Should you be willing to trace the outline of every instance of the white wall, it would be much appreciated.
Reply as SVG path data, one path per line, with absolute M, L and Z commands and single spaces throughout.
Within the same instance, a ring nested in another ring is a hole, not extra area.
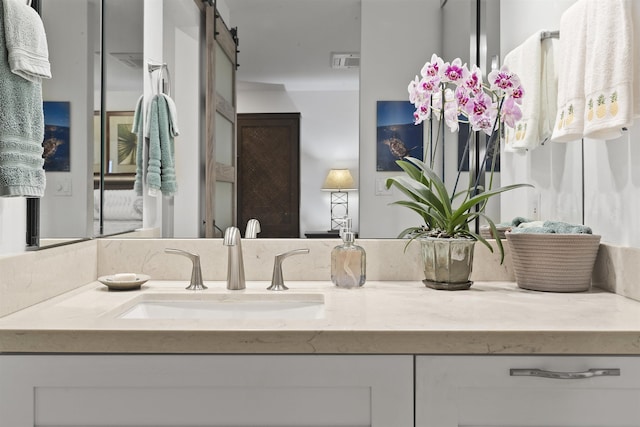
M 417 225 L 419 217 L 408 209 L 398 206 L 387 206 L 391 202 L 401 198 L 400 193 L 393 189 L 393 196 L 379 196 L 375 195 L 376 181 L 399 174 L 399 172 L 376 172 L 376 100 L 408 100 L 407 86 L 431 55 L 440 51 L 440 1 L 402 0 L 393 1 L 393 7 L 388 7 L 389 3 L 383 0 L 362 0 L 361 31 L 360 117 L 360 228 L 360 236 L 368 238 L 394 237 L 406 227 Z
M 175 138 L 175 168 L 178 190 L 174 197 L 173 222 L 173 237 L 188 238 L 198 238 L 201 226 L 199 192 L 202 172 L 200 152 L 200 110 L 204 107 L 201 101 L 200 90 L 200 10 L 193 5 L 193 0 L 170 0 L 164 3 L 163 56 L 163 61 L 169 64 L 172 84 L 171 96 L 177 106 L 180 135 Z
M 26 244 L 25 235 L 26 237 L 26 199 L 21 197 L 19 198 L 0 198 L 0 255 L 24 252 Z
M 503 221 L 509 221 L 518 215 L 532 219 L 543 219 L 558 220 L 576 223 L 582 223 L 581 156 L 580 141 L 563 144 L 548 143 L 536 149 L 521 153 L 502 152 L 502 177 L 504 185 L 526 182 L 534 185 L 535 189 L 523 189 L 503 194 L 501 198 L 501 216 Z M 538 0 L 534 2 L 522 0 L 501 1 L 501 58 L 525 40 L 533 33 L 541 29 L 555 30 L 559 29 L 560 15 L 576 0 Z M 527 19 L 512 19 L 508 17 L 527 16 Z M 533 213 L 539 203 L 538 214 Z
M 93 33 L 90 26 L 90 17 L 95 16 L 92 11 L 93 4 L 82 0 L 57 0 L 53 2 L 42 2 L 42 17 L 46 31 L 53 79 L 43 81 L 43 101 L 70 101 L 70 172 L 47 172 L 47 185 L 44 196 L 41 200 L 40 231 L 42 237 L 84 237 L 91 236 L 93 231 L 92 158 L 93 134 L 92 129 L 93 113 Z M 58 192 L 59 186 L 69 186 L 71 194 L 67 195 Z
M 601 234 L 604 242 L 636 247 L 640 246 L 640 226 L 637 219 L 637 213 L 640 206 L 640 172 L 636 166 L 640 161 L 640 148 L 637 143 L 640 133 L 640 122 L 636 120 L 630 130 L 617 140 L 609 141 L 584 139 L 584 224 L 590 226 L 596 234 Z M 503 184 L 528 181 L 537 187 L 527 195 L 512 193 L 503 195 L 502 211 L 503 219 L 525 214 L 529 215 L 538 193 L 540 198 L 540 218 L 582 223 L 582 179 L 581 142 L 576 141 L 569 143 L 548 143 L 541 147 L 526 153 L 503 153 Z M 575 0 L 538 0 L 534 2 L 527 0 L 511 0 L 501 2 L 501 16 L 526 16 L 527 19 L 501 19 L 502 57 L 534 32 L 543 28 L 558 29 L 561 15 Z M 634 21 L 634 29 L 640 32 L 640 17 L 636 6 Z

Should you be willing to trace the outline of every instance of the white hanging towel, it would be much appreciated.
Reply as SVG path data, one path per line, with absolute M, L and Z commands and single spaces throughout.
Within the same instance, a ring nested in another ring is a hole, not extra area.
M 584 131 L 585 95 L 584 89 L 586 56 L 586 38 L 588 30 L 586 25 L 588 0 L 579 0 L 562 14 L 560 22 L 560 36 L 557 59 L 558 65 L 558 89 L 557 112 L 551 140 L 555 142 L 568 142 L 582 139 Z
M 588 0 L 586 28 L 588 28 L 586 39 L 588 48 L 585 67 L 585 93 L 586 105 L 584 113 L 584 137 L 607 140 L 619 138 L 623 129 L 632 125 L 634 113 L 634 56 L 633 35 L 632 8 L 630 0 Z
M 536 148 L 550 138 L 556 115 L 558 83 L 554 60 L 554 52 L 558 39 L 547 38 L 541 39 L 542 31 L 538 31 L 505 56 L 504 63 L 510 70 L 518 75 L 525 91 L 525 95 L 522 100 L 522 118 L 514 130 L 507 127 L 505 133 L 505 151 L 511 151 L 530 150 Z

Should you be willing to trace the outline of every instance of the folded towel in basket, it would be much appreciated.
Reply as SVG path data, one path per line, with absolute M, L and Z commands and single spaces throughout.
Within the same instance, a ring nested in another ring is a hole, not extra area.
M 521 222 L 512 228 L 511 232 L 518 233 L 545 233 L 568 234 L 592 234 L 592 231 L 590 227 L 582 225 L 577 225 L 559 221 L 550 221 L 537 221 Z

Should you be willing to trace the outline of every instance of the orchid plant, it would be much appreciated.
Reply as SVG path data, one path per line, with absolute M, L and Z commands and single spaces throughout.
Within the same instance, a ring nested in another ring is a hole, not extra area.
M 414 124 L 435 118 L 441 126 L 443 121 L 452 133 L 458 131 L 461 122 L 467 123 L 474 132 L 482 132 L 490 136 L 480 170 L 484 172 L 489 155 L 493 155 L 488 189 L 479 186 L 479 176 L 471 180 L 467 189 L 456 193 L 461 167 L 453 191 L 450 195 L 441 178 L 433 171 L 435 154 L 429 165 L 415 158 L 407 157 L 396 162 L 404 171 L 406 175 L 389 178 L 386 183 L 388 188 L 395 186 L 408 197 L 409 201 L 397 201 L 392 204 L 404 206 L 421 215 L 425 225 L 407 228 L 400 236 L 410 236 L 412 240 L 420 236 L 449 237 L 465 237 L 481 241 L 493 252 L 492 246 L 480 235 L 470 229 L 469 224 L 477 218 L 485 219 L 495 236 L 499 236 L 494 223 L 484 212 L 488 200 L 495 195 L 530 184 L 515 184 L 492 190 L 495 159 L 498 150 L 494 149 L 501 125 L 514 128 L 522 116 L 520 107 L 525 92 L 517 75 L 505 66 L 488 74 L 488 84 L 484 83 L 481 71 L 475 64 L 470 69 L 458 58 L 451 62 L 445 62 L 435 54 L 421 69 L 421 77 L 416 76 L 408 85 L 409 99 L 415 107 Z M 438 138 L 432 148 L 432 153 L 438 149 L 438 141 L 441 133 L 438 129 Z M 496 238 L 501 255 L 504 255 L 501 240 Z M 470 138 L 464 148 L 468 153 Z

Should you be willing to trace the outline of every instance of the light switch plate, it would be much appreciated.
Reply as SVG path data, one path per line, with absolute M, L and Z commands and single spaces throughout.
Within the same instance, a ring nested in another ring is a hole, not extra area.
M 376 178 L 375 185 L 376 186 L 375 191 L 375 195 L 378 196 L 392 196 L 393 192 L 391 188 L 387 189 L 386 186 L 386 178 Z
M 70 174 L 65 174 L 49 178 L 51 182 L 53 189 L 54 196 L 61 197 L 67 197 L 72 195 L 72 187 L 71 178 Z

